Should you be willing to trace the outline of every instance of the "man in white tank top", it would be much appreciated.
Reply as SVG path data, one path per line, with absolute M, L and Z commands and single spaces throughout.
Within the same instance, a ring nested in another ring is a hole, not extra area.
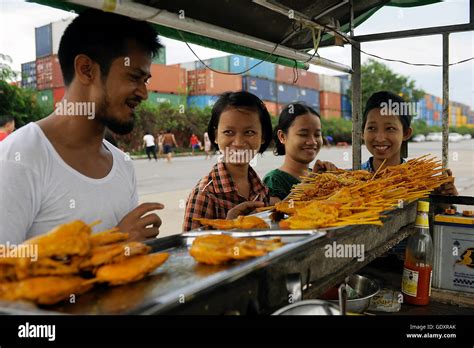
M 0 143 L 0 244 L 14 244 L 47 232 L 58 225 L 79 219 L 89 223 L 99 219 L 103 222 L 93 228 L 95 232 L 118 226 L 122 232 L 130 232 L 130 240 L 141 240 L 158 235 L 161 220 L 155 213 L 145 214 L 164 207 L 158 203 L 146 203 L 138 206 L 137 186 L 133 166 L 130 157 L 103 139 L 105 127 L 118 134 L 128 134 L 133 128 L 135 107 L 147 97 L 146 83 L 150 76 L 150 66 L 152 58 L 161 46 L 153 29 L 145 22 L 139 22 L 126 17 L 94 10 L 87 10 L 77 17 L 66 30 L 61 40 L 58 54 L 66 87 L 64 99 L 57 104 L 53 113 L 40 121 L 26 125 Z

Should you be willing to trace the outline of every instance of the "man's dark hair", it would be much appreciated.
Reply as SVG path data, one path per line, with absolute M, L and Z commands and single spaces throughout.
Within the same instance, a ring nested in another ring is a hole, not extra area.
M 383 103 L 387 104 L 391 103 L 392 105 L 399 104 L 399 110 L 404 111 L 406 108 L 402 108 L 400 103 L 404 103 L 405 101 L 403 98 L 391 92 L 385 91 L 380 91 L 371 95 L 371 96 L 367 101 L 365 109 L 363 115 L 363 120 L 362 129 L 364 131 L 367 120 L 368 114 L 372 109 L 381 108 Z M 404 114 L 402 113 L 398 116 L 402 124 L 404 134 L 410 126 L 411 122 L 411 117 L 415 115 Z
M 6 115 L 0 115 L 0 127 L 3 127 L 8 123 L 15 120 L 16 119 L 12 116 Z
M 127 56 L 130 50 L 129 43 L 134 42 L 153 57 L 157 55 L 159 48 L 163 47 L 158 40 L 157 34 L 151 25 L 144 21 L 138 21 L 128 17 L 91 9 L 87 9 L 72 21 L 72 22 L 66 29 L 61 39 L 59 47 L 58 56 L 66 87 L 71 83 L 74 77 L 74 61 L 76 56 L 80 54 L 84 54 L 100 65 L 102 77 L 106 77 L 108 73 L 113 60 L 121 56 Z
M 269 145 L 272 139 L 272 130 L 271 117 L 264 103 L 256 96 L 251 93 L 243 91 L 237 92 L 227 92 L 221 95 L 212 108 L 211 117 L 208 127 L 208 132 L 209 138 L 215 149 L 219 149 L 215 141 L 215 132 L 216 132 L 221 114 L 227 109 L 232 108 L 241 108 L 256 111 L 259 115 L 259 119 L 261 124 L 264 141 L 258 152 L 263 153 Z
M 321 117 L 314 109 L 309 106 L 302 103 L 293 103 L 288 105 L 281 111 L 278 123 L 273 132 L 273 139 L 275 143 L 275 147 L 274 152 L 275 155 L 285 155 L 285 149 L 284 144 L 281 143 L 278 137 L 278 130 L 282 131 L 286 134 L 288 130 L 291 126 L 296 118 L 296 117 L 307 114 L 312 114 L 319 118 Z

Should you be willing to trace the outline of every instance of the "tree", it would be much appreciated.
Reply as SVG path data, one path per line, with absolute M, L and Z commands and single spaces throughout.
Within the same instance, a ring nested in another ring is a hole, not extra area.
M 10 66 L 12 61 L 10 57 L 6 55 L 0 54 L 0 115 L 9 115 L 15 117 L 16 123 L 18 128 L 30 122 L 43 118 L 48 113 L 36 102 L 36 92 L 32 90 L 19 88 L 20 87 L 12 85 L 8 82 L 15 81 L 18 74 L 14 72 Z
M 398 74 L 392 71 L 388 66 L 373 59 L 370 59 L 361 66 L 362 103 L 362 109 L 364 108 L 368 99 L 373 93 L 384 90 L 392 92 L 401 96 L 407 101 L 411 101 L 416 102 L 421 99 L 426 95 L 424 91 L 415 87 L 415 81 L 406 76 Z

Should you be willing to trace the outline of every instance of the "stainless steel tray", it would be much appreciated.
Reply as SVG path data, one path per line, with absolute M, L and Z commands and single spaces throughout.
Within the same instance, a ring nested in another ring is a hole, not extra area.
M 204 294 L 223 285 L 231 283 L 245 276 L 274 262 L 280 258 L 293 252 L 316 239 L 323 237 L 326 232 L 314 231 L 304 231 L 304 234 L 280 235 L 282 240 L 286 245 L 264 256 L 244 261 L 236 262 L 218 266 L 212 266 L 197 263 L 189 254 L 188 249 L 195 237 L 178 235 L 152 240 L 146 243 L 152 247 L 152 252 L 168 252 L 170 256 L 166 263 L 161 266 L 148 276 L 140 281 L 116 287 L 99 286 L 87 293 L 76 297 L 76 303 L 65 303 L 52 306 L 43 306 L 39 307 L 26 302 L 0 303 L 0 313 L 7 314 L 96 314 L 100 315 L 117 314 L 158 314 L 190 301 L 198 295 Z M 273 236 L 280 231 L 267 231 L 262 238 Z M 216 233 L 229 233 L 229 231 L 212 231 Z M 242 232 L 231 231 L 244 236 Z M 202 235 L 209 232 L 198 232 Z

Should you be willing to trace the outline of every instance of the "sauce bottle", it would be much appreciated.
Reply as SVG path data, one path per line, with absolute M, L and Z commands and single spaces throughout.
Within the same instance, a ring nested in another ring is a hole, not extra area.
M 429 202 L 419 201 L 417 208 L 417 215 L 415 225 L 417 230 L 408 240 L 405 255 L 404 268 L 402 280 L 402 291 L 404 298 L 404 302 L 415 305 L 425 305 L 429 304 L 429 297 L 431 293 L 432 266 L 433 264 L 433 243 L 429 231 L 428 215 L 429 209 Z

